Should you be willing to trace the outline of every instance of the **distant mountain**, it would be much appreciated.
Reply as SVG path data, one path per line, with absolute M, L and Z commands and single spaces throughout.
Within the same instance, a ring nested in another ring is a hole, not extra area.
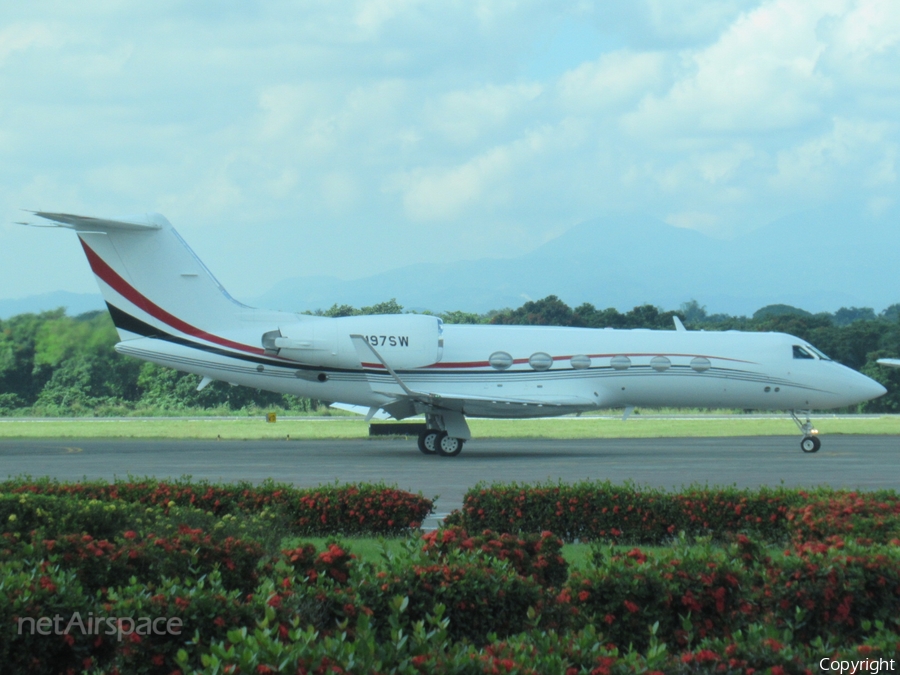
M 614 307 L 624 310 L 647 302 L 670 310 L 693 298 L 713 312 L 749 314 L 766 305 L 784 303 L 814 311 L 833 311 L 843 306 L 866 306 L 881 309 L 900 300 L 900 275 L 896 266 L 900 250 L 900 218 L 896 212 L 876 218 L 850 206 L 796 213 L 731 241 L 715 239 L 695 231 L 672 226 L 646 216 L 611 214 L 581 224 L 524 256 L 508 259 L 484 259 L 451 263 L 431 261 L 413 264 L 363 279 L 343 281 L 325 277 L 300 277 L 287 280 L 249 302 L 257 306 L 294 311 L 326 309 L 335 303 L 362 307 L 394 297 L 403 307 L 482 312 L 521 305 L 524 301 L 554 294 L 573 307 L 588 301 L 599 308 Z
M 67 315 L 74 316 L 90 311 L 105 309 L 105 304 L 100 294 L 82 294 L 63 291 L 58 291 L 17 299 L 0 299 L 0 319 L 5 319 L 19 314 L 36 313 L 52 310 L 62 307 L 67 308 Z

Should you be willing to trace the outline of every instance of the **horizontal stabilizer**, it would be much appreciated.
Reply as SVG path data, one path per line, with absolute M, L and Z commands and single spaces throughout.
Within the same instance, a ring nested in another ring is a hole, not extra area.
M 138 231 L 159 230 L 166 221 L 164 217 L 158 214 L 149 214 L 138 216 L 130 216 L 122 219 L 114 220 L 60 213 L 38 212 L 30 212 L 52 222 L 58 226 L 85 232 L 105 232 L 111 230 Z
M 900 368 L 900 359 L 883 358 L 876 360 L 878 364 L 890 367 Z

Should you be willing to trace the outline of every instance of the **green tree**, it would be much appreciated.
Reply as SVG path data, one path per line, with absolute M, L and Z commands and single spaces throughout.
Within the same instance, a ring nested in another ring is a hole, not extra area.
M 496 325 L 530 325 L 567 326 L 580 325 L 572 309 L 555 295 L 551 295 L 537 301 L 528 301 L 519 308 L 495 315 L 490 322 Z
M 456 310 L 456 311 L 440 313 L 439 317 L 447 324 L 481 324 L 489 322 L 489 318 L 485 315 L 483 315 Z
M 833 314 L 833 323 L 838 326 L 845 326 L 857 321 L 869 321 L 877 319 L 873 308 L 864 307 L 862 308 L 854 307 L 842 307 Z

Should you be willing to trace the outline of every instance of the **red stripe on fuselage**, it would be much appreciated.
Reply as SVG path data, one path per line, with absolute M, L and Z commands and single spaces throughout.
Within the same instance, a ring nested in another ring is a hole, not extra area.
M 137 291 L 114 270 L 79 237 L 81 243 L 93 272 L 108 285 L 130 302 L 154 318 L 183 333 L 218 345 L 257 355 L 264 355 L 264 350 L 239 343 L 208 333 L 189 324 L 167 312 Z

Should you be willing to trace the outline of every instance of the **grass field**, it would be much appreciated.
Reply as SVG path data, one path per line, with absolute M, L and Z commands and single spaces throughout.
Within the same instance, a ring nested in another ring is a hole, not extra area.
M 267 423 L 263 417 L 253 418 L 230 418 L 42 419 L 0 418 L 0 438 L 104 438 L 265 439 L 311 440 L 320 439 L 355 439 L 368 437 L 368 425 L 360 418 L 335 417 L 279 419 L 276 423 Z M 712 437 L 782 435 L 797 435 L 797 428 L 789 417 L 692 415 L 657 417 L 633 415 L 626 421 L 609 417 L 574 417 L 532 420 L 469 420 L 473 438 L 551 438 L 555 439 L 653 437 Z M 857 434 L 900 435 L 900 416 L 824 416 L 813 416 L 813 421 L 822 434 Z
M 298 537 L 283 540 L 281 548 L 290 548 L 308 543 L 314 544 L 318 550 L 323 550 L 329 541 L 338 540 L 347 550 L 356 555 L 358 559 L 376 563 L 389 553 L 399 554 L 405 546 L 411 545 L 417 548 L 423 546 L 420 541 L 414 539 L 398 538 L 336 537 L 331 538 L 315 537 Z M 581 544 L 563 544 L 562 554 L 568 563 L 571 569 L 583 570 L 589 567 L 591 558 L 591 544 L 579 543 Z M 654 550 L 654 547 L 643 546 L 643 550 L 648 551 Z M 626 551 L 631 547 L 621 546 L 622 553 Z

